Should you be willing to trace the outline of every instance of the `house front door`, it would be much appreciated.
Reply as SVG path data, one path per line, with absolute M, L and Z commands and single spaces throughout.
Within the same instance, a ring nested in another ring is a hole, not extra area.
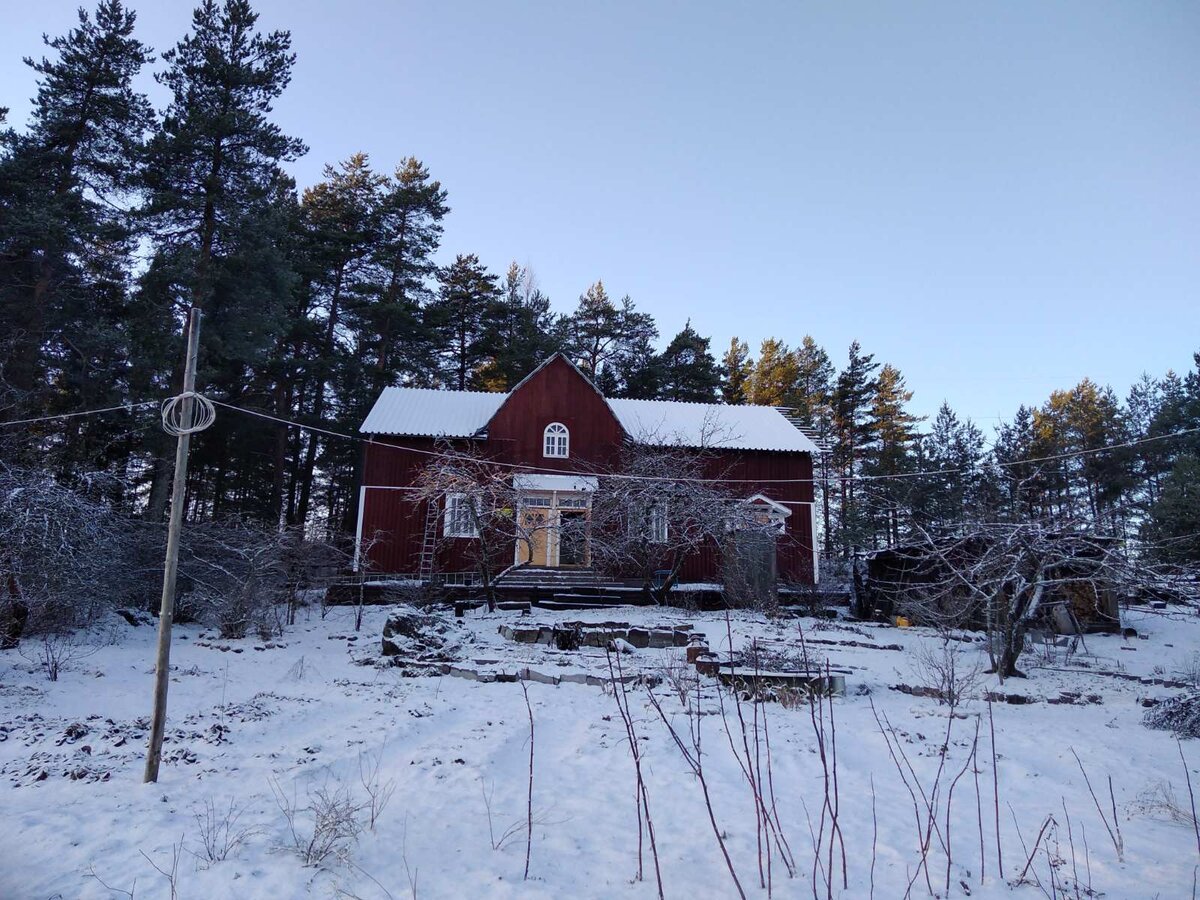
M 587 566 L 587 516 L 585 511 L 558 509 L 559 522 L 557 530 L 558 542 L 558 566 Z
M 586 566 L 589 562 L 587 537 L 590 500 L 587 495 L 577 492 L 551 492 L 547 495 L 533 495 L 523 501 L 520 513 L 521 534 L 517 542 L 515 561 L 519 564 L 529 564 L 535 566 Z
M 545 509 L 527 509 L 522 512 L 522 525 L 526 540 L 518 543 L 518 561 L 536 566 L 549 566 L 547 517 L 550 511 Z

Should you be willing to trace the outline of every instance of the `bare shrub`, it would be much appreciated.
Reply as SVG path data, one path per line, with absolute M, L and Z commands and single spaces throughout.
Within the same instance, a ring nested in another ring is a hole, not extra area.
M 1197 821 L 1189 807 L 1185 807 L 1176 793 L 1172 784 L 1164 779 L 1161 779 L 1140 793 L 1130 805 L 1130 811 L 1148 817 L 1161 819 L 1172 823 L 1184 825 L 1194 829 L 1197 825 Z
M 307 790 L 305 806 L 298 800 L 295 791 L 289 796 L 276 780 L 271 780 L 270 785 L 277 804 L 285 819 L 292 847 L 306 865 L 315 866 L 330 858 L 343 859 L 364 828 L 361 817 L 364 808 L 344 785 L 327 779 L 321 786 Z
M 253 632 L 265 641 L 280 634 L 288 623 L 293 622 L 300 592 L 335 577 L 337 552 L 330 544 L 307 540 L 299 530 L 267 528 L 245 520 L 233 518 L 219 521 L 197 523 L 186 528 L 182 541 L 180 561 L 181 592 L 180 605 L 186 614 L 216 628 L 224 639 L 242 638 Z
M 1194 688 L 1200 688 L 1200 653 L 1193 653 L 1189 660 L 1178 670 L 1178 677 Z
M 982 680 L 983 664 L 979 656 L 957 642 L 943 636 L 939 644 L 921 642 L 913 652 L 913 671 L 920 685 L 936 693 L 939 703 L 947 705 L 953 710 L 978 689 Z
M 690 709 L 690 694 L 695 675 L 694 667 L 688 664 L 685 658 L 672 654 L 668 654 L 665 663 L 657 671 L 663 682 L 679 699 L 684 710 Z
M 147 860 L 156 871 L 168 881 L 170 900 L 178 900 L 178 873 L 179 863 L 184 847 L 184 841 L 181 837 L 179 842 L 172 845 L 170 869 L 165 869 L 143 851 L 139 850 L 140 855 Z
M 239 821 L 245 809 L 231 799 L 227 807 L 219 806 L 209 797 L 204 802 L 203 808 L 193 814 L 197 827 L 197 832 L 201 845 L 201 852 L 193 854 L 209 863 L 224 861 L 251 837 L 258 833 L 258 829 L 253 827 L 239 827 Z
M 79 633 L 71 631 L 44 632 L 37 643 L 32 645 L 27 641 L 20 646 L 19 651 L 23 657 L 37 665 L 43 672 L 49 681 L 56 682 L 62 670 L 72 661 L 95 653 L 99 647 L 87 644 Z
M 1077 753 L 1071 748 L 1072 754 L 1075 758 L 1083 776 L 1090 795 L 1093 800 L 1096 810 L 1113 844 L 1118 862 L 1124 862 L 1124 843 L 1120 825 L 1112 779 L 1108 775 L 1108 784 L 1111 815 L 1111 822 L 1092 785 L 1089 775 Z
M 485 787 L 481 778 L 480 783 L 488 824 L 490 845 L 493 851 L 498 851 L 503 849 L 519 836 L 526 826 L 526 822 L 520 819 L 515 821 L 497 835 L 494 824 L 494 819 L 492 805 L 492 798 L 494 791 L 494 782 L 490 789 Z
M 98 474 L 86 475 L 69 484 L 62 484 L 46 473 L 19 469 L 0 464 L 0 649 L 14 649 L 25 636 L 61 633 L 98 622 L 109 609 L 124 605 L 138 593 L 139 580 L 129 563 L 137 544 L 149 534 L 146 528 L 131 522 L 114 510 L 113 497 L 119 497 L 125 486 L 110 477 Z
M 359 759 L 359 779 L 367 798 L 363 806 L 366 813 L 366 823 L 369 830 L 374 831 L 377 822 L 395 792 L 395 781 L 391 779 L 385 781 L 381 780 L 380 772 L 384 747 L 376 751 L 360 754 Z

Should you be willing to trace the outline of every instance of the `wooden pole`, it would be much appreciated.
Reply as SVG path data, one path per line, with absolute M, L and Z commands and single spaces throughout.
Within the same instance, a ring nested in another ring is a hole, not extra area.
M 195 386 L 201 311 L 194 307 L 190 310 L 180 420 L 183 430 L 178 436 L 172 490 L 168 533 L 159 621 L 155 674 L 154 704 L 149 744 L 143 783 L 157 782 L 164 734 L 169 676 L 170 650 L 177 570 L 178 551 L 185 496 L 188 454 L 194 402 L 191 395 Z

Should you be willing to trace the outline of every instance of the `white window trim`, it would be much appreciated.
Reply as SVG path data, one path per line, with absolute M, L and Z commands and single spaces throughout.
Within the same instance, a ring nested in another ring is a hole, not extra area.
M 479 533 L 473 518 L 469 519 L 467 528 L 461 527 L 461 521 L 456 521 L 459 517 L 455 510 L 458 505 L 471 502 L 469 495 L 462 493 L 448 493 L 445 498 L 445 506 L 443 520 L 443 536 L 457 538 L 479 538 Z M 476 500 L 476 511 L 480 508 Z
M 569 431 L 565 425 L 560 422 L 552 422 L 547 425 L 543 432 L 543 458 L 568 458 L 570 441 Z
M 786 534 L 788 518 L 792 515 L 792 510 L 762 493 L 758 493 L 747 499 L 745 503 L 751 506 L 757 505 L 767 509 L 771 518 L 771 523 L 778 534 Z
M 648 524 L 648 536 L 651 543 L 662 544 L 667 543 L 669 535 L 669 518 L 667 504 L 663 502 L 654 505 L 649 511 Z

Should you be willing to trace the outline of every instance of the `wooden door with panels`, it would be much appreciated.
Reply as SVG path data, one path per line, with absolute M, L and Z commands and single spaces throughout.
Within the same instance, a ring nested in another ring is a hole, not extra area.
M 553 497 L 533 497 L 527 498 L 523 501 L 520 514 L 523 540 L 517 542 L 517 563 L 526 563 L 536 566 L 551 566 L 550 552 L 551 517 L 553 513 Z
M 516 547 L 516 563 L 536 566 L 557 567 L 585 567 L 590 561 L 587 543 L 589 500 L 587 496 L 576 494 L 559 494 L 555 492 L 547 496 L 531 496 L 522 500 L 520 518 L 523 533 Z

